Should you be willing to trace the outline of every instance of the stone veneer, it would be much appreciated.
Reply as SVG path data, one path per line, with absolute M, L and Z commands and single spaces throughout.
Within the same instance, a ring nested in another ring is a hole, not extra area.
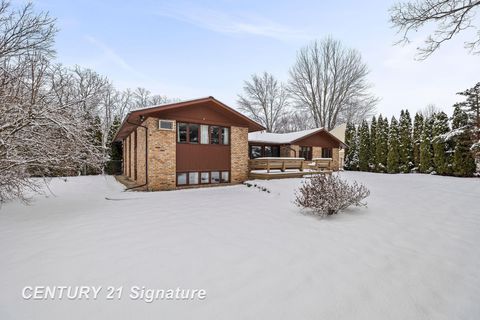
M 249 149 L 248 144 L 248 128 L 239 127 L 235 127 L 231 126 L 231 135 L 230 139 L 231 143 L 230 147 L 231 149 L 231 175 L 230 179 L 231 183 L 239 183 L 244 181 L 248 179 L 248 175 L 249 171 L 248 164 L 249 157 L 248 152 Z

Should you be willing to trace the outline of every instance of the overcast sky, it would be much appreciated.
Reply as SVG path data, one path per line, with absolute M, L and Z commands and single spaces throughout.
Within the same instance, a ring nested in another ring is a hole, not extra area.
M 359 50 L 370 69 L 369 80 L 373 86 L 372 90 L 381 100 L 377 108 L 379 113 L 396 116 L 403 107 L 415 111 L 433 103 L 451 115 L 451 105 L 461 99 L 455 92 L 471 87 L 480 80 L 480 56 L 473 56 L 463 49 L 463 39 L 459 38 L 446 44 L 428 60 L 419 62 L 414 60 L 416 46 L 421 43 L 424 34 L 415 35 L 411 46 L 392 46 L 397 38 L 388 21 L 388 9 L 393 1 L 382 0 L 374 1 L 236 1 L 232 0 L 218 1 L 78 1 L 42 0 L 35 2 L 37 10 L 45 10 L 58 19 L 59 32 L 56 43 L 59 62 L 68 65 L 78 65 L 91 68 L 109 77 L 119 89 L 142 86 L 157 94 L 183 99 L 212 96 L 234 107 L 244 81 L 252 74 L 267 71 L 284 81 L 288 81 L 288 70 L 294 63 L 297 50 L 312 41 L 329 35 L 342 41 L 344 45 Z

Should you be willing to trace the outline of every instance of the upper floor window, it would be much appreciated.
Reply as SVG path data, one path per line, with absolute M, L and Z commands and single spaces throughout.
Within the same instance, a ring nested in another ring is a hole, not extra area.
M 177 140 L 179 143 L 183 143 L 187 142 L 187 137 L 188 125 L 185 123 L 178 123 L 177 126 Z
M 200 140 L 201 144 L 209 144 L 209 126 L 207 125 L 202 125 L 200 126 L 201 130 L 201 135 Z
M 192 143 L 198 143 L 199 141 L 199 125 L 197 124 L 189 124 L 188 128 L 189 134 L 189 142 Z
M 229 136 L 229 128 L 226 127 L 203 125 L 187 123 L 177 123 L 177 143 L 206 144 L 219 144 L 228 145 L 230 137 Z
M 220 127 L 215 126 L 211 126 L 211 140 L 210 138 L 211 144 L 219 144 L 220 142 Z

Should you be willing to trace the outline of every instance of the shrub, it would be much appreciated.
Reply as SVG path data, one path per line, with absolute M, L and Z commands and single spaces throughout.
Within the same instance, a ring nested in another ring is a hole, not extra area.
M 314 215 L 324 216 L 336 214 L 352 205 L 357 206 L 367 206 L 362 200 L 369 196 L 370 192 L 364 185 L 359 185 L 355 180 L 352 185 L 335 175 L 327 175 L 319 174 L 305 180 L 300 188 L 296 192 L 295 204 L 304 209 L 310 209 Z

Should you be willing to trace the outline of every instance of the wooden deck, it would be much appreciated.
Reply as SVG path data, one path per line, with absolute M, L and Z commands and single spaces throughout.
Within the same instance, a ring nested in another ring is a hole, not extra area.
M 276 172 L 275 173 L 269 172 L 250 172 L 249 175 L 249 179 L 255 179 L 268 180 L 274 179 L 297 178 L 301 178 L 306 176 L 306 177 L 317 174 L 332 174 L 333 170 L 320 170 L 316 171 L 298 171 Z
M 249 165 L 250 171 L 249 175 L 250 179 L 267 179 L 301 178 L 305 176 L 310 176 L 316 174 L 332 174 L 331 165 L 331 159 L 317 158 L 311 161 L 305 161 L 304 158 L 293 158 L 271 157 L 264 157 L 249 160 Z

